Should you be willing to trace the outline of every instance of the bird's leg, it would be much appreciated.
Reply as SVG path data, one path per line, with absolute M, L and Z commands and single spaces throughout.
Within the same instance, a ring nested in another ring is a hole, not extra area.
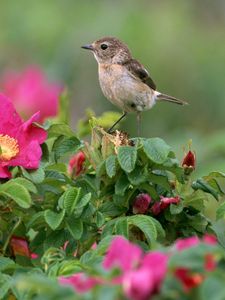
M 107 132 L 110 133 L 111 133 L 112 129 L 127 115 L 127 112 L 123 112 L 123 114 L 110 128 L 110 130 L 109 128 Z
M 139 110 L 137 113 L 137 130 L 138 138 L 140 136 L 141 132 L 141 113 Z

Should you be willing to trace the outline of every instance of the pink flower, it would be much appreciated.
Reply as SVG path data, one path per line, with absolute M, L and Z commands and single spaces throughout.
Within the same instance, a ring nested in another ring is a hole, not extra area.
M 191 237 L 180 239 L 178 239 L 175 244 L 176 249 L 179 251 L 181 251 L 188 248 L 192 247 L 197 246 L 200 242 L 199 238 L 197 236 L 193 236 Z
M 133 205 L 133 213 L 136 214 L 145 214 L 147 212 L 150 201 L 151 203 L 151 198 L 148 194 L 142 193 L 135 198 Z
M 127 240 L 121 236 L 117 236 L 112 242 L 105 257 L 103 262 L 103 266 L 106 270 L 117 267 L 120 268 L 123 272 L 131 270 L 138 264 L 140 260 L 142 255 L 142 251 L 141 250 L 138 246 L 131 243 Z
M 135 300 L 147 300 L 152 293 L 154 289 L 154 274 L 152 270 L 150 269 L 145 268 L 141 268 L 141 269 L 133 271 L 127 272 L 129 273 L 124 274 L 123 280 L 123 284 L 122 282 L 124 292 L 128 299 Z
M 4 96 L 0 94 L 0 162 L 0 178 L 5 178 L 12 177 L 7 167 L 14 166 L 21 166 L 25 168 L 32 169 L 38 168 L 42 153 L 40 145 L 44 142 L 47 137 L 46 131 L 40 128 L 32 123 L 38 121 L 39 117 L 39 113 L 34 114 L 28 121 L 24 122 L 22 120 L 15 110 L 12 103 Z
M 159 292 L 161 285 L 166 275 L 167 269 L 168 259 L 168 255 L 164 253 L 157 251 L 153 251 L 151 252 L 146 254 L 143 259 L 142 261 L 141 268 L 144 268 L 152 270 L 154 277 L 153 281 L 154 283 L 154 291 L 155 293 Z
M 84 293 L 88 291 L 94 287 L 97 284 L 101 283 L 102 281 L 99 279 L 86 276 L 84 273 L 77 273 L 73 275 L 68 277 L 61 277 L 59 278 L 59 282 L 64 285 L 69 285 L 73 287 L 76 291 L 80 293 Z
M 160 201 L 154 203 L 152 207 L 151 206 L 151 210 L 154 216 L 159 214 L 167 208 L 171 204 L 179 204 L 180 200 L 180 198 L 179 196 L 173 197 L 166 197 L 160 196 Z
M 26 69 L 20 73 L 12 71 L 9 71 L 4 74 L 0 84 L 1 88 L 6 95 L 11 98 L 16 108 L 20 114 L 26 118 L 28 118 L 38 111 L 40 111 L 40 121 L 43 122 L 47 118 L 56 116 L 58 111 L 58 105 L 59 95 L 62 90 L 61 86 L 57 83 L 49 83 L 45 75 L 41 69 L 37 66 L 31 66 Z
M 77 153 L 70 159 L 68 169 L 68 173 L 73 177 L 79 176 L 82 172 L 84 168 L 84 163 L 86 158 L 85 157 L 84 153 L 81 151 L 80 151 Z

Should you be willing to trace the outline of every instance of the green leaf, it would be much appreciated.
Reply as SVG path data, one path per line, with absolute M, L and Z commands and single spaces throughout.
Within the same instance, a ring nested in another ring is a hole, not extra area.
M 145 140 L 143 143 L 143 147 L 144 151 L 148 157 L 150 159 L 155 163 L 160 164 L 164 163 L 166 160 L 170 151 L 170 146 L 167 145 L 162 139 L 158 138 L 152 138 Z
M 213 274 L 206 277 L 206 278 L 200 286 L 200 300 L 224 300 L 225 298 L 225 293 L 224 276 L 220 276 L 224 274 L 214 274 L 216 273 Z
M 125 192 L 128 187 L 129 187 L 130 183 L 127 178 L 126 174 L 122 173 L 119 177 L 117 181 L 116 180 L 115 189 L 115 194 L 120 195 L 124 195 Z
M 225 202 L 224 202 L 217 208 L 216 213 L 216 219 L 218 220 L 224 218 L 225 218 Z
M 64 193 L 62 197 L 63 197 L 63 206 L 68 214 L 71 214 L 74 210 L 75 208 L 80 195 L 81 189 L 79 188 L 74 187 L 73 189 L 72 187 L 65 191 Z
M 21 167 L 22 173 L 24 177 L 28 179 L 34 183 L 38 184 L 42 182 L 43 181 L 45 177 L 45 173 L 43 169 L 44 168 L 39 167 L 38 169 L 34 170 L 29 170 L 29 171 Z
M 18 178 L 12 179 L 9 181 L 12 182 L 17 183 L 23 186 L 29 191 L 35 193 L 37 193 L 37 189 L 36 187 L 31 181 L 21 177 L 16 177 Z
M 117 159 L 115 155 L 112 155 L 108 157 L 105 162 L 106 170 L 107 175 L 111 178 L 115 176 L 116 174 L 116 165 Z
M 136 216 L 127 217 L 128 224 L 131 225 L 138 227 L 145 235 L 149 244 L 150 244 L 156 241 L 157 237 L 157 229 L 155 223 L 155 219 L 153 222 L 153 218 L 149 216 L 143 215 L 134 215 Z
M 190 194 L 184 197 L 184 198 L 183 202 L 184 206 L 190 206 L 200 211 L 202 211 L 204 208 L 204 201 L 207 200 L 208 200 L 207 194 L 206 194 L 202 191 L 201 190 L 197 190 Z
M 0 299 L 3 299 L 4 297 L 7 293 L 11 286 L 12 282 L 12 278 L 8 275 L 4 274 L 0 274 Z M 9 299 L 8 296 L 7 299 Z
M 199 189 L 205 192 L 211 194 L 217 201 L 218 199 L 219 194 L 217 190 L 216 190 L 207 183 L 207 182 L 200 178 L 201 179 L 198 179 L 194 182 L 192 183 L 192 187 L 194 190 L 198 190 Z
M 136 185 L 138 185 L 146 181 L 147 179 L 147 174 L 146 169 L 140 166 L 137 166 L 132 172 L 128 174 L 128 178 L 131 183 L 131 184 Z
M 98 228 L 102 227 L 104 225 L 105 221 L 104 215 L 99 211 L 96 213 L 96 224 Z
M 79 240 L 81 237 L 83 233 L 83 224 L 82 220 L 73 218 L 71 218 L 67 220 L 66 223 L 67 228 L 75 240 Z
M 119 147 L 118 148 L 118 160 L 120 165 L 122 169 L 128 173 L 130 173 L 135 167 L 135 165 L 137 157 L 137 149 L 136 147 L 126 146 L 121 146 Z
M 63 210 L 59 213 L 57 213 L 49 209 L 44 211 L 44 217 L 46 222 L 50 227 L 53 230 L 57 229 L 59 227 L 63 220 L 65 215 L 65 210 Z
M 124 213 L 127 209 L 123 207 L 119 207 L 114 204 L 114 203 L 110 201 L 108 202 L 103 203 L 103 204 L 100 208 L 100 210 L 105 216 L 114 217 L 118 216 Z
M 123 218 L 118 218 L 118 219 L 115 225 L 115 232 L 116 234 L 125 236 L 128 240 L 129 238 L 129 234 L 128 219 L 125 217 L 121 217 Z
M 64 124 L 53 124 L 53 126 L 52 124 L 48 130 L 48 136 L 49 138 L 52 137 L 63 135 L 69 137 L 75 136 L 74 135 L 74 133 L 68 125 Z
M 68 138 L 63 136 L 61 136 L 57 138 L 53 145 L 52 149 L 55 153 L 56 159 L 58 159 L 68 153 L 76 152 L 80 147 L 81 145 L 80 141 L 76 137 L 72 137 Z
M 79 198 L 77 202 L 76 209 L 80 209 L 80 208 L 84 207 L 90 202 L 92 194 L 90 192 L 86 194 L 81 198 Z
M 1 272 L 10 268 L 14 266 L 15 266 L 15 262 L 12 260 L 6 257 L 0 256 L 0 270 Z
M 9 181 L 6 183 L 1 185 L 0 188 L 0 195 L 4 196 L 13 200 L 21 207 L 24 208 L 28 208 L 31 206 L 32 202 L 31 197 L 29 193 L 26 188 L 19 184 L 11 181 Z
M 171 191 L 171 187 L 168 180 L 167 176 L 160 175 L 151 173 L 148 178 L 150 181 L 150 182 L 158 185 L 164 188 L 165 190 L 170 192 Z

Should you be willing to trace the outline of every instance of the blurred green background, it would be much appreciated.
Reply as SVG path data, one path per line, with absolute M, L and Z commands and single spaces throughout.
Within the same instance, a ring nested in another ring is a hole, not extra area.
M 0 72 L 7 68 L 21 69 L 30 64 L 40 64 L 48 74 L 50 78 L 60 80 L 69 87 L 71 94 L 71 115 L 74 128 L 80 118 L 84 116 L 86 108 L 91 107 L 98 115 L 107 110 L 118 110 L 102 96 L 97 77 L 97 65 L 92 54 L 81 49 L 80 46 L 107 35 L 115 36 L 126 42 L 132 51 L 133 55 L 144 64 L 157 84 L 160 91 L 188 101 L 190 105 L 186 107 L 182 107 L 167 103 L 160 103 L 151 110 L 143 114 L 143 137 L 160 136 L 172 145 L 181 160 L 183 153 L 183 148 L 189 139 L 193 139 L 193 149 L 197 153 L 198 175 L 214 170 L 225 171 L 225 123 L 224 119 L 225 83 L 225 0 L 219 0 L 157 0 L 126 0 L 122 1 L 114 0 L 85 0 L 33 0 L 7 1 L 2 0 L 0 14 Z M 130 115 L 122 125 L 123 129 L 128 131 L 133 137 L 136 133 L 136 115 Z

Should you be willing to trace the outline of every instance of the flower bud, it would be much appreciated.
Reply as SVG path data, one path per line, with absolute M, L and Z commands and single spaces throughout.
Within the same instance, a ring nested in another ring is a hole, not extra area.
M 151 203 L 151 198 L 148 194 L 142 193 L 135 198 L 133 205 L 133 213 L 136 214 L 145 214 L 147 212 L 149 205 L 150 201 Z
M 183 159 L 182 164 L 182 168 L 183 166 L 186 175 L 188 175 L 195 169 L 196 163 L 196 158 L 195 153 L 190 150 L 188 152 Z
M 80 151 L 77 153 L 70 159 L 68 169 L 68 173 L 72 176 L 70 177 L 75 177 L 79 176 L 82 172 L 84 168 L 85 156 L 83 152 L 81 151 Z

